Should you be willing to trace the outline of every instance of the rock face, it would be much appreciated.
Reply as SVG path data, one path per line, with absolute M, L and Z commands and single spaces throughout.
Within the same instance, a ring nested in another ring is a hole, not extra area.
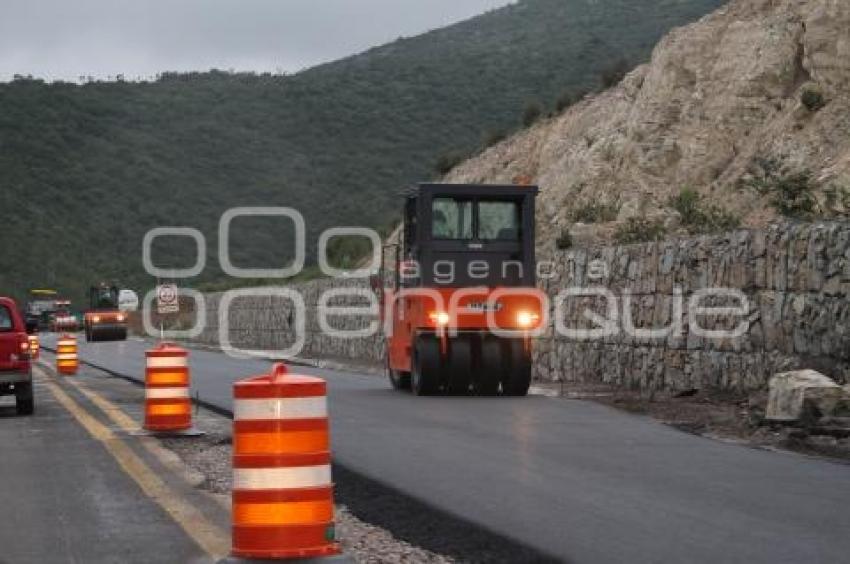
M 687 186 L 740 218 L 745 226 L 763 226 L 776 216 L 772 192 L 791 171 L 809 171 L 815 211 L 827 216 L 846 214 L 850 209 L 850 3 L 845 0 L 734 0 L 723 8 L 691 25 L 673 31 L 656 47 L 651 62 L 634 70 L 619 85 L 603 93 L 588 97 L 559 115 L 543 121 L 460 165 L 445 180 L 451 182 L 510 182 L 518 176 L 529 177 L 542 188 L 538 211 L 540 251 L 551 250 L 559 233 L 575 224 L 575 210 L 592 203 L 607 203 L 620 211 L 614 226 L 636 216 L 653 217 L 674 228 L 678 218 L 669 205 L 669 199 Z M 603 239 L 613 231 L 601 224 L 597 235 Z
M 805 407 L 816 410 L 819 416 L 827 416 L 836 415 L 836 410 L 845 398 L 846 391 L 831 379 L 813 370 L 803 370 L 778 374 L 771 379 L 769 385 L 769 394 L 766 417 L 770 421 L 799 421 L 804 415 Z

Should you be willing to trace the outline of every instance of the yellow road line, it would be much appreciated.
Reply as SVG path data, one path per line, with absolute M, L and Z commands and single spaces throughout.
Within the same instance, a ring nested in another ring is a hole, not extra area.
M 74 386 L 83 395 L 96 406 L 123 431 L 129 434 L 139 434 L 142 430 L 141 426 L 134 419 L 129 416 L 119 407 L 96 392 L 90 389 L 74 378 L 67 378 L 63 380 Z M 196 487 L 195 477 L 198 473 L 188 468 L 172 451 L 165 448 L 155 439 L 151 437 L 140 437 L 141 444 L 165 466 L 182 476 L 191 487 Z M 218 494 L 208 494 L 210 498 L 227 511 L 232 511 L 232 502 L 231 497 Z M 42 360 L 41 364 L 47 369 L 53 371 L 49 364 Z
M 82 394 L 93 403 L 111 420 L 119 426 L 124 432 L 133 433 L 141 431 L 141 427 L 129 416 L 113 403 L 85 387 L 76 380 L 69 378 L 68 382 L 76 388 Z
M 98 407 L 104 414 L 121 428 L 125 432 L 132 433 L 140 431 L 141 427 L 130 417 L 114 404 L 98 394 L 91 391 L 73 378 L 68 378 L 64 380 L 78 389 L 78 391 Z M 41 362 L 42 366 L 50 370 L 54 370 L 43 359 Z
M 200 511 L 184 500 L 155 474 L 147 464 L 133 452 L 131 448 L 108 428 L 91 415 L 59 386 L 48 378 L 39 367 L 35 372 L 46 385 L 58 402 L 63 405 L 88 432 L 91 436 L 100 441 L 121 467 L 140 487 L 147 496 L 165 510 L 174 520 L 207 554 L 216 560 L 230 553 L 230 535 L 209 521 Z

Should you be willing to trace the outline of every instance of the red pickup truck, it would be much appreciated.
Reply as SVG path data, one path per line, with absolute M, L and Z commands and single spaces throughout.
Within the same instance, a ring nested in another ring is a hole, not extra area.
M 31 358 L 27 330 L 25 323 L 14 300 L 4 297 L 0 297 L 0 396 L 14 394 L 16 398 L 16 410 L 19 415 L 31 415 L 34 410 Z

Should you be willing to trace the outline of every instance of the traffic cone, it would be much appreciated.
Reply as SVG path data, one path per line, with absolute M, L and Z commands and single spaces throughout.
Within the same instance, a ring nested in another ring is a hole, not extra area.
M 144 427 L 146 431 L 158 433 L 182 433 L 192 429 L 192 406 L 190 396 L 190 376 L 188 362 L 188 351 L 170 343 L 162 343 L 155 348 L 146 352 Z
M 38 360 L 40 356 L 40 343 L 38 335 L 28 335 L 30 359 L 34 360 Z
M 307 562 L 351 562 L 335 541 L 334 509 L 326 383 L 318 378 L 290 374 L 284 364 L 276 364 L 271 373 L 234 383 L 232 558 L 226 562 L 243 562 L 247 559 L 280 560 Z
M 66 334 L 59 339 L 57 345 L 56 361 L 57 373 L 67 376 L 72 376 L 77 374 L 79 366 L 77 343 L 76 337 L 71 335 Z

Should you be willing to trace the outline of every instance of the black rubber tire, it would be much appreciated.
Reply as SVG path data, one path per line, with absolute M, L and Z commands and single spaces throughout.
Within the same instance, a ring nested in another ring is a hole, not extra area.
M 493 396 L 498 394 L 504 371 L 503 353 L 500 341 L 497 338 L 483 337 L 481 343 L 479 366 L 475 387 L 477 394 L 484 396 Z
M 527 396 L 531 384 L 532 370 L 532 365 L 530 355 L 526 350 L 524 340 L 520 339 L 514 339 L 506 343 L 506 348 L 509 353 L 509 362 L 506 362 L 506 367 L 502 383 L 502 388 L 504 396 L 509 396 L 520 397 Z
M 92 331 L 90 327 L 86 327 L 85 332 L 85 336 L 86 342 L 90 342 L 94 341 Z
M 16 413 L 19 415 L 24 415 L 26 416 L 34 414 L 34 398 L 32 384 L 18 384 L 15 391 L 16 401 Z
M 406 372 L 402 372 L 394 370 L 389 366 L 389 358 L 387 357 L 385 368 L 387 375 L 393 389 L 398 390 L 411 390 L 411 374 Z
M 472 349 L 470 341 L 462 337 L 456 337 L 449 340 L 449 345 L 448 358 L 446 370 L 447 378 L 447 387 L 450 394 L 459 395 L 469 395 L 472 383 L 473 365 L 472 358 Z
M 439 342 L 434 335 L 421 335 L 416 337 L 414 344 L 413 369 L 411 376 L 411 387 L 414 394 L 418 396 L 432 395 L 438 391 L 440 360 Z

